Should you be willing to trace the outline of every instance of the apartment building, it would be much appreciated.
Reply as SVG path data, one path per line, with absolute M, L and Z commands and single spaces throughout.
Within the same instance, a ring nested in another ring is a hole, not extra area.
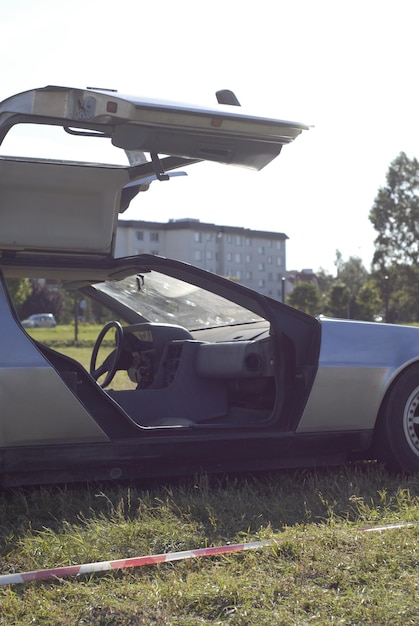
M 227 277 L 264 294 L 282 300 L 284 295 L 286 270 L 286 241 L 288 237 L 283 233 L 253 230 L 245 228 L 204 223 L 197 219 L 187 218 L 174 220 L 164 223 L 147 221 L 119 220 L 118 224 L 116 244 L 116 257 L 146 253 L 155 254 L 183 261 L 217 274 Z

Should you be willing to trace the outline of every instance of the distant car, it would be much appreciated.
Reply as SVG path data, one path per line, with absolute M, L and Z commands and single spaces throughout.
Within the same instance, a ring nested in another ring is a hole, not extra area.
M 54 315 L 50 313 L 42 313 L 40 314 L 34 314 L 30 316 L 26 319 L 22 321 L 22 326 L 25 328 L 54 328 L 57 324 Z
M 38 126 L 61 126 L 69 136 L 104 144 L 107 140 L 130 155 L 125 165 L 84 162 L 84 150 L 79 161 L 7 156 L 0 157 L 0 346 L 0 481 L 6 486 L 44 483 L 128 479 L 202 472 L 219 472 L 330 465 L 353 459 L 378 459 L 397 471 L 419 471 L 419 328 L 312 317 L 234 282 L 182 262 L 145 254 L 124 258 L 114 258 L 117 219 L 137 193 L 146 191 L 154 180 L 167 181 L 178 169 L 204 160 L 261 169 L 307 127 L 301 124 L 245 115 L 238 106 L 201 107 L 122 96 L 112 91 L 47 87 L 16 95 L 0 103 L 0 143 L 15 124 Z M 60 281 L 67 290 L 78 290 L 109 309 L 112 320 L 103 327 L 93 349 L 89 371 L 69 357 L 33 339 L 23 330 L 7 291 L 6 278 L 36 277 Z M 226 238 L 220 238 L 220 259 L 225 253 Z M 132 388 L 118 382 L 121 376 Z M 107 345 L 111 353 L 100 356 Z

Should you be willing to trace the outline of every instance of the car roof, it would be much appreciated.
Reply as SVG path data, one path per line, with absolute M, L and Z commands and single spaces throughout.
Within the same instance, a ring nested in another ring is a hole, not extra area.
M 133 197 L 141 191 L 146 191 L 153 180 L 166 180 L 177 173 L 179 168 L 207 160 L 259 170 L 279 154 L 283 145 L 293 141 L 307 126 L 303 124 L 246 114 L 239 106 L 223 105 L 207 107 L 120 94 L 112 90 L 47 86 L 14 95 L 0 103 L 0 145 L 13 127 L 23 124 L 60 127 L 70 136 L 109 139 L 113 146 L 127 153 L 126 165 L 112 165 L 101 163 L 21 156 L 0 156 L 2 179 L 0 190 L 0 250 L 12 252 L 16 258 L 39 254 L 72 254 L 85 258 L 108 258 L 113 256 L 118 214 L 126 209 Z

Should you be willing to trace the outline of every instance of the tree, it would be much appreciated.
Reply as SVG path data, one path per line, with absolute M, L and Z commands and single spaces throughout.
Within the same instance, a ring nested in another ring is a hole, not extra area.
M 339 281 L 345 285 L 349 290 L 352 298 L 356 298 L 360 290 L 368 279 L 368 272 L 364 266 L 361 259 L 355 256 L 350 256 L 347 262 L 341 261 L 339 268 L 338 277 Z
M 23 303 L 31 293 L 31 284 L 29 279 L 10 278 L 6 280 L 9 293 L 16 308 L 19 314 Z
M 328 293 L 332 287 L 336 279 L 333 275 L 329 273 L 324 269 L 320 268 L 316 273 L 317 282 L 319 290 L 322 295 Z
M 419 267 L 413 265 L 399 264 L 385 269 L 386 273 L 383 271 L 377 271 L 373 277 L 377 286 L 380 291 L 385 313 L 386 321 L 393 322 L 416 322 L 419 318 Z
M 329 293 L 327 308 L 327 313 L 332 315 L 333 317 L 344 318 L 350 318 L 350 311 L 351 293 L 347 286 L 340 281 L 336 281 Z
M 370 220 L 378 234 L 375 240 L 375 251 L 373 259 L 374 268 L 384 270 L 393 265 L 418 265 L 419 257 L 419 163 L 415 158 L 409 159 L 403 151 L 398 156 L 390 165 L 386 178 L 386 185 L 379 189 L 369 216 Z
M 340 250 L 337 249 L 335 253 L 335 259 L 334 264 L 336 268 L 337 272 L 337 275 L 339 275 L 343 262 L 343 256 Z
M 379 190 L 370 213 L 370 219 L 378 234 L 375 243 L 375 250 L 373 261 L 374 276 L 384 302 L 387 321 L 416 321 L 419 317 L 419 162 L 415 158 L 409 159 L 403 151 L 391 164 L 386 176 L 386 185 Z
M 374 321 L 379 315 L 384 313 L 383 306 L 383 300 L 375 282 L 371 280 L 369 280 L 361 287 L 357 295 L 354 313 L 354 319 L 358 319 L 368 321 Z
M 314 316 L 318 315 L 323 312 L 322 309 L 322 301 L 321 294 L 318 288 L 310 282 L 300 280 L 289 294 L 287 299 L 287 303 L 299 310 Z
M 21 307 L 20 313 L 22 317 L 27 317 L 32 314 L 37 313 L 53 313 L 57 320 L 57 321 L 61 321 L 61 315 L 63 307 L 63 297 L 61 292 L 57 289 L 51 289 L 46 285 L 34 280 L 32 283 L 32 291 Z

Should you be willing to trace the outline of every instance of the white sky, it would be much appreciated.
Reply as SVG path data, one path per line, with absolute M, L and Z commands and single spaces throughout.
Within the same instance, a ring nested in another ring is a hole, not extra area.
M 215 90 L 226 88 L 233 89 L 244 108 L 252 113 L 303 122 L 315 126 L 284 148 L 279 158 L 258 173 L 214 164 L 202 164 L 190 167 L 187 177 L 154 184 L 134 201 L 124 218 L 163 221 L 173 218 L 194 217 L 207 222 L 283 232 L 289 236 L 287 247 L 287 269 L 324 268 L 333 272 L 336 248 L 345 256 L 360 256 L 369 269 L 375 234 L 367 216 L 391 161 L 403 150 L 410 158 L 418 155 L 419 126 L 418 47 L 419 0 L 410 0 L 209 0 L 71 0 L 0 0 L 1 100 L 21 91 L 52 84 L 84 88 L 88 86 L 112 88 L 125 93 L 215 105 Z

